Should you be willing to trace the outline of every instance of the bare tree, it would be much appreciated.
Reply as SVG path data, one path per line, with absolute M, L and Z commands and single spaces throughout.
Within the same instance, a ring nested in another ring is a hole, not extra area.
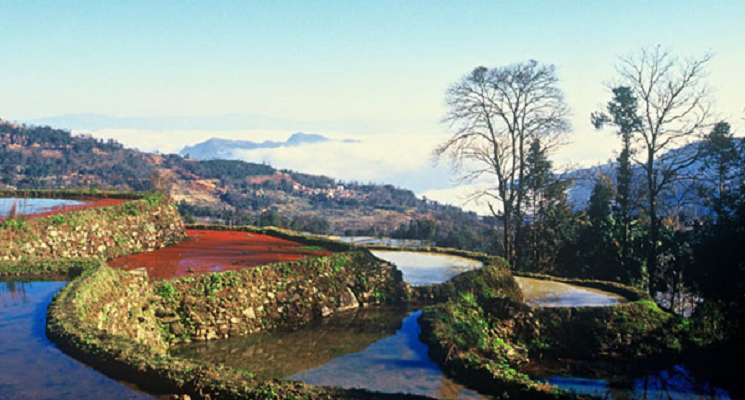
M 646 259 L 650 280 L 650 292 L 656 291 L 660 222 L 658 202 L 662 193 L 675 181 L 684 178 L 680 173 L 696 162 L 700 155 L 700 151 L 669 151 L 703 138 L 703 131 L 710 123 L 712 108 L 709 89 L 703 80 L 706 76 L 705 66 L 711 58 L 710 53 L 698 59 L 680 59 L 657 47 L 645 49 L 626 57 L 621 57 L 616 69 L 620 77 L 620 85 L 630 88 L 639 103 L 638 120 L 633 133 L 634 161 L 643 170 L 646 182 L 646 205 L 650 220 L 650 250 Z M 596 120 L 601 124 L 605 122 L 612 123 L 613 119 L 607 117 Z
M 452 136 L 435 150 L 436 159 L 447 158 L 458 173 L 460 182 L 471 182 L 484 177 L 494 181 L 494 187 L 473 194 L 471 199 L 485 199 L 495 217 L 502 216 L 504 223 L 503 247 L 508 261 L 515 263 L 515 239 L 521 237 L 523 204 L 525 193 L 525 179 L 528 148 L 533 140 L 540 138 L 542 146 L 549 149 L 557 144 L 559 136 L 571 129 L 567 117 L 569 110 L 565 103 L 562 91 L 557 87 L 558 79 L 555 66 L 531 61 L 494 68 L 478 67 L 450 87 L 446 94 L 447 114 L 443 120 L 452 131 Z

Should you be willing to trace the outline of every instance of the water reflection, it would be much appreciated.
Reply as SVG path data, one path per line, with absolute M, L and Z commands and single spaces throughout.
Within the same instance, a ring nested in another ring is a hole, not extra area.
M 444 399 L 478 399 L 484 397 L 473 391 L 467 389 L 446 377 L 435 363 L 428 358 L 426 346 L 419 339 L 419 327 L 417 320 L 421 312 L 412 312 L 397 308 L 362 309 L 356 312 L 312 323 L 296 331 L 267 332 L 247 337 L 215 341 L 195 344 L 175 350 L 174 355 L 220 363 L 253 371 L 264 377 L 278 377 L 300 380 L 313 385 L 331 385 L 352 388 L 361 388 L 392 393 L 412 393 Z
M 0 303 L 3 308 L 21 303 L 25 303 L 28 301 L 28 297 L 26 293 L 28 287 L 32 283 L 13 281 L 7 281 L 3 282 L 0 282 Z
M 7 217 L 14 208 L 17 215 L 30 215 L 48 212 L 60 207 L 84 205 L 88 203 L 82 201 L 61 199 L 27 198 L 0 198 L 0 218 Z
M 71 399 L 90 398 L 122 399 L 147 398 L 142 395 L 69 358 L 48 341 L 45 331 L 46 309 L 54 294 L 64 286 L 65 282 L 0 282 L 0 372 L 0 399 L 52 399 L 67 398 Z
M 299 330 L 279 330 L 259 333 L 247 336 L 187 345 L 173 350 L 174 354 L 180 357 L 204 360 L 250 370 L 265 378 L 281 378 L 293 375 L 299 372 L 317 367 L 345 354 L 361 352 L 371 344 L 394 334 L 401 326 L 401 321 L 408 313 L 405 309 L 391 308 L 376 308 L 357 312 L 345 313 L 330 318 L 313 321 Z
M 547 280 L 522 277 L 514 277 L 524 294 L 527 305 L 533 307 L 590 307 L 607 306 L 628 301 L 624 297 L 617 294 L 597 289 L 586 287 L 582 287 L 564 283 Z
M 395 264 L 402 272 L 404 280 L 413 286 L 418 286 L 445 282 L 458 275 L 466 271 L 478 268 L 483 267 L 483 262 L 472 259 L 444 254 L 404 251 L 373 250 L 372 252 L 376 257 Z
M 599 397 L 623 400 L 630 399 L 729 399 L 731 395 L 727 391 L 717 387 L 705 380 L 697 377 L 683 365 L 673 363 L 662 367 L 658 366 L 623 365 L 593 362 L 569 367 L 559 371 L 555 368 L 545 368 L 542 374 L 535 375 L 539 379 L 567 390 L 571 390 L 581 394 L 595 395 Z

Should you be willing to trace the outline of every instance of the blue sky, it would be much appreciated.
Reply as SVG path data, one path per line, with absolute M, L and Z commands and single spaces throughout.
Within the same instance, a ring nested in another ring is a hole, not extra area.
M 610 79 L 616 56 L 645 45 L 662 44 L 681 54 L 699 54 L 711 49 L 718 54 L 711 66 L 718 84 L 734 78 L 741 86 L 743 79 L 735 74 L 745 63 L 745 27 L 740 19 L 745 13 L 745 2 L 739 1 L 484 1 L 333 1 L 329 2 L 111 1 L 4 1 L 0 1 L 0 47 L 3 52 L 0 109 L 5 118 L 23 119 L 68 113 L 97 112 L 122 116 L 161 115 L 197 115 L 244 112 L 294 118 L 438 119 L 442 112 L 442 94 L 447 85 L 478 64 L 497 65 L 533 58 L 558 64 L 569 99 L 585 101 L 586 93 L 598 93 L 604 80 Z
M 575 143 L 563 157 L 584 159 L 583 151 L 599 159 L 611 157 L 610 149 L 595 150 L 582 143 L 591 132 L 588 115 L 609 98 L 603 84 L 614 76 L 613 66 L 618 56 L 645 46 L 660 44 L 680 55 L 700 55 L 710 50 L 717 54 L 711 64 L 709 82 L 714 89 L 720 115 L 741 124 L 745 99 L 745 50 L 745 27 L 740 20 L 745 13 L 744 1 L 296 1 L 249 2 L 245 1 L 0 1 L 0 51 L 0 119 L 24 120 L 64 114 L 97 113 L 125 117 L 197 116 L 244 113 L 298 121 L 297 130 L 304 130 L 302 121 L 345 120 L 339 131 L 354 131 L 354 124 L 380 127 L 383 133 L 398 132 L 405 141 L 408 134 L 433 134 L 433 147 L 445 128 L 437 123 L 444 113 L 443 94 L 448 85 L 477 65 L 496 66 L 532 58 L 557 65 L 568 102 L 574 111 Z

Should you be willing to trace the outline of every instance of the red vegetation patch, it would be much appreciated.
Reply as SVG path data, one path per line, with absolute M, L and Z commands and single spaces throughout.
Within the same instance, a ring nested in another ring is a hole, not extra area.
M 187 230 L 187 239 L 174 246 L 115 259 L 108 262 L 109 266 L 126 270 L 138 268 L 146 268 L 151 279 L 156 280 L 168 279 L 201 273 L 232 270 L 284 261 L 293 261 L 308 257 L 324 256 L 332 253 L 328 251 L 304 247 L 299 243 L 261 234 L 233 231 Z
M 69 205 L 60 205 L 44 209 L 39 212 L 29 214 L 19 213 L 19 217 L 25 219 L 29 219 L 53 215 L 62 214 L 75 211 L 80 211 L 95 208 L 118 205 L 133 200 L 123 199 L 94 199 L 90 200 L 79 200 L 85 204 Z M 4 221 L 7 217 L 0 216 L 0 222 Z M 32 201 L 34 199 L 28 199 Z

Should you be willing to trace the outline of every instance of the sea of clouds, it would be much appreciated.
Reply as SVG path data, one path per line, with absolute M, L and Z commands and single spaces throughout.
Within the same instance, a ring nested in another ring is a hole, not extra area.
M 469 201 L 472 194 L 492 186 L 487 178 L 475 182 L 457 183 L 455 174 L 445 161 L 436 163 L 433 157 L 433 150 L 448 137 L 446 133 L 385 133 L 305 132 L 320 134 L 332 140 L 326 142 L 307 144 L 296 147 L 282 147 L 270 149 L 236 150 L 232 152 L 233 158 L 251 162 L 266 163 L 278 168 L 328 176 L 345 181 L 385 183 L 413 190 L 417 194 L 443 203 L 456 205 L 483 214 L 489 214 L 488 205 L 483 201 Z M 267 140 L 285 141 L 294 131 L 261 129 L 214 131 L 206 130 L 152 130 L 130 129 L 104 129 L 95 131 L 74 131 L 78 134 L 89 134 L 95 137 L 116 140 L 128 147 L 165 154 L 177 153 L 187 145 L 193 145 L 214 137 L 259 142 Z M 618 147 L 618 137 L 590 130 L 584 133 L 575 133 L 568 137 L 570 143 L 551 156 L 559 169 L 594 165 L 607 161 Z

